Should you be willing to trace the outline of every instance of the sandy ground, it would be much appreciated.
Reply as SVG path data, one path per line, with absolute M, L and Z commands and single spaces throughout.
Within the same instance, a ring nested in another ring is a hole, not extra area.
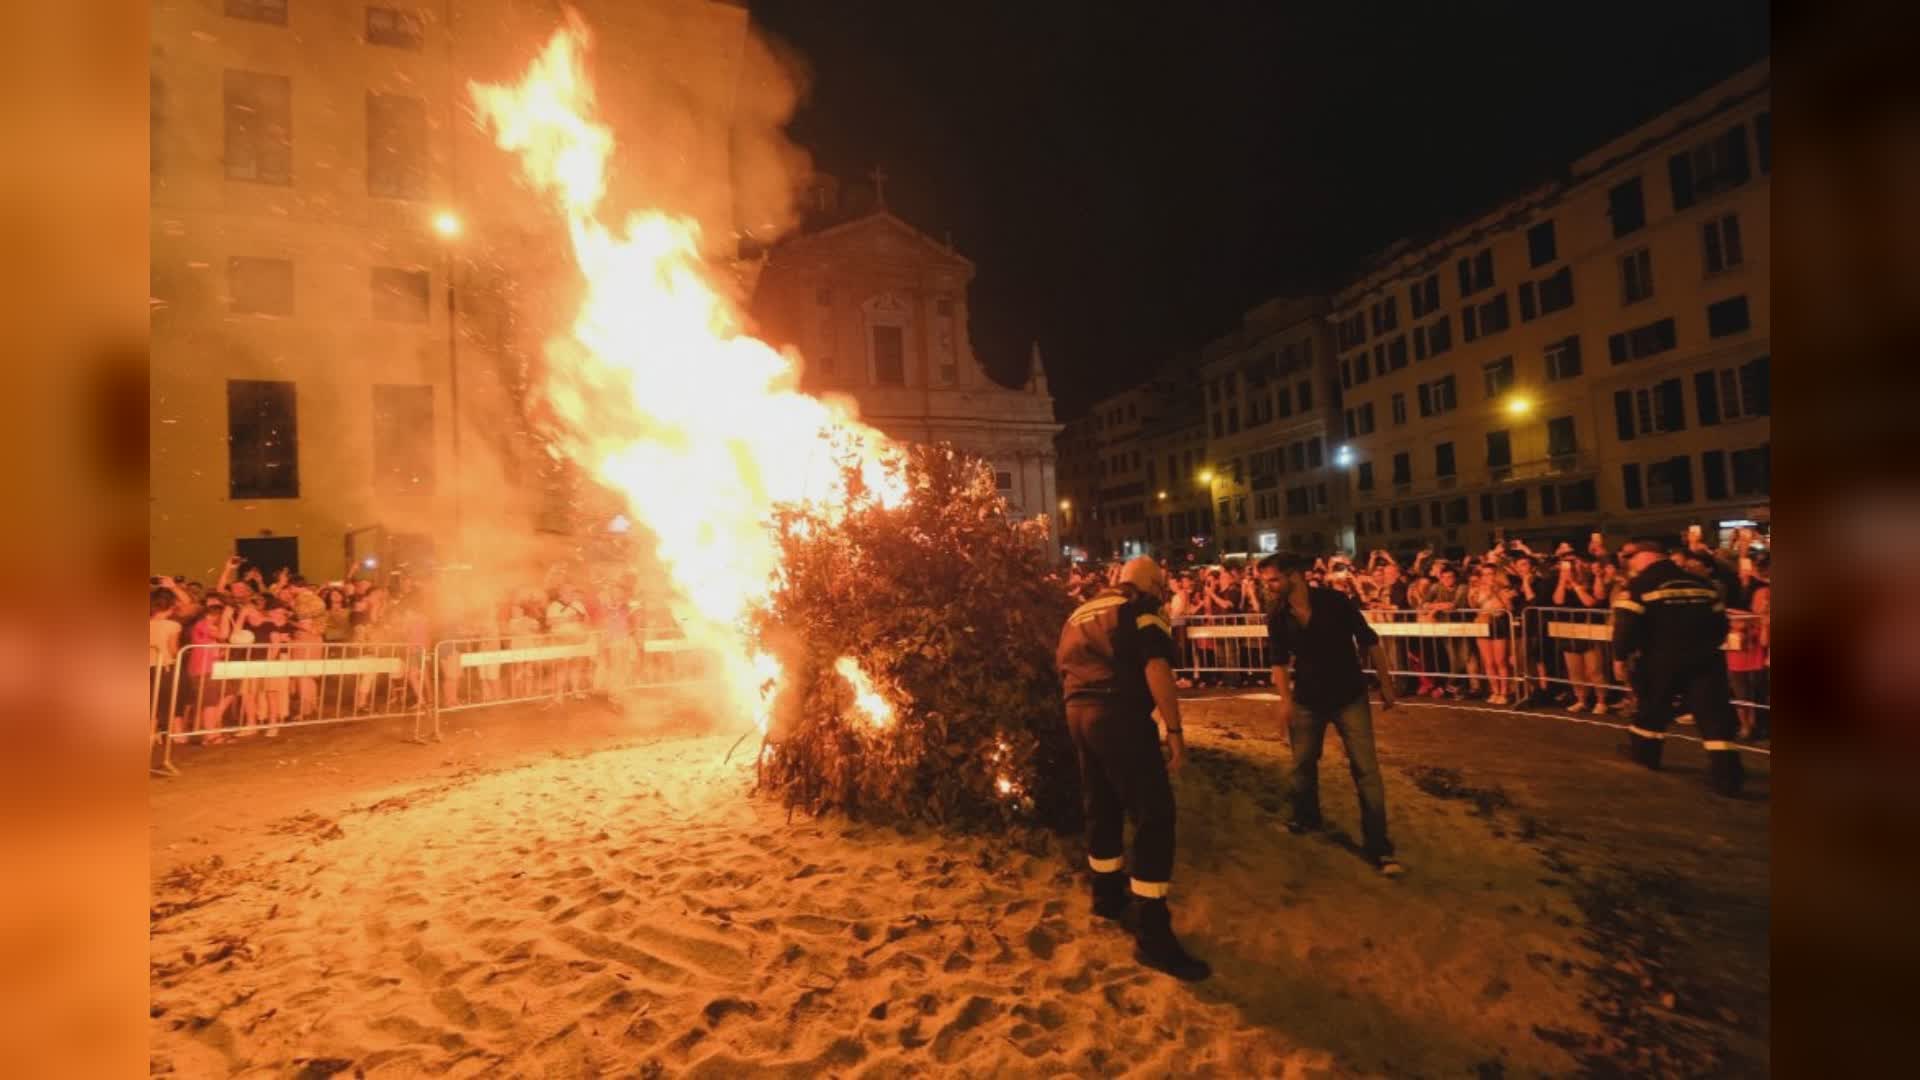
M 1652 777 L 1607 756 L 1617 733 L 1553 719 L 1407 707 L 1380 720 L 1392 826 L 1409 876 L 1380 879 L 1353 852 L 1358 813 L 1336 739 L 1321 767 L 1330 834 L 1299 839 L 1280 828 L 1287 755 L 1265 702 L 1243 696 L 1190 703 L 1192 762 L 1177 783 L 1181 814 L 1175 926 L 1217 972 L 1209 983 L 1185 986 L 1133 963 L 1129 939 L 1090 917 L 1077 839 L 988 840 L 796 818 L 749 793 L 752 741 L 725 764 L 734 735 L 671 735 L 668 710 L 638 703 L 623 717 L 596 705 L 450 719 L 445 743 L 413 746 L 394 727 L 323 731 L 181 753 L 182 777 L 153 782 L 152 1070 L 180 1075 L 869 1076 L 918 1075 L 1476 1076 L 1768 1071 L 1768 866 L 1765 758 L 1751 758 L 1759 798 L 1733 804 L 1704 793 L 1699 748 L 1675 743 L 1669 772 Z

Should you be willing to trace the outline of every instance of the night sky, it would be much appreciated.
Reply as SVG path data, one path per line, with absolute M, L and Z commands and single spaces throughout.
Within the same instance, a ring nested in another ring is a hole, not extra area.
M 1061 419 L 1079 416 L 1093 399 L 1136 380 L 1152 366 L 1234 327 L 1244 309 L 1275 295 L 1329 288 L 1395 238 L 1440 228 L 1489 208 L 1563 169 L 1573 158 L 1768 54 L 1767 4 L 1721 0 L 1603 5 L 1477 2 L 1140 4 L 1063 0 L 903 3 L 898 0 L 752 0 L 754 21 L 807 59 L 813 88 L 790 130 L 822 169 L 851 180 L 883 165 L 890 209 L 937 238 L 948 233 L 979 270 L 971 294 L 975 351 L 1002 380 L 1019 381 L 1031 338 L 1041 341 Z

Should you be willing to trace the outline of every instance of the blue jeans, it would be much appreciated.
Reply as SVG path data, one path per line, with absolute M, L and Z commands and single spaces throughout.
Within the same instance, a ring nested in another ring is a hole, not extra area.
M 1376 859 L 1394 852 L 1387 834 L 1384 784 L 1375 749 L 1370 706 L 1364 693 L 1354 701 L 1337 709 L 1310 709 L 1296 702 L 1288 734 L 1293 759 L 1292 794 L 1294 821 L 1306 827 L 1319 827 L 1321 820 L 1318 788 L 1319 761 L 1328 725 L 1338 728 L 1347 754 L 1360 805 L 1365 854 Z

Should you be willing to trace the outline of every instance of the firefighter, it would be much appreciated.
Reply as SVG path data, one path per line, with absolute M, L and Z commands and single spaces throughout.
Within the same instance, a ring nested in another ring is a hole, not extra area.
M 1665 556 L 1666 543 L 1657 539 L 1635 540 L 1625 562 L 1629 583 L 1612 604 L 1615 679 L 1631 682 L 1639 704 L 1624 752 L 1631 761 L 1651 769 L 1659 769 L 1666 730 L 1674 718 L 1676 697 L 1693 716 L 1709 758 L 1709 784 L 1718 795 L 1738 797 L 1745 773 L 1733 741 L 1737 723 L 1722 645 L 1730 632 L 1725 600 L 1718 587 L 1687 572 Z
M 1211 967 L 1185 951 L 1173 932 L 1167 901 L 1174 855 L 1175 807 L 1168 760 L 1162 758 L 1159 733 L 1151 713 L 1157 707 L 1166 729 L 1172 772 L 1177 774 L 1186 754 L 1172 668 L 1174 656 L 1169 623 L 1160 610 L 1166 587 L 1164 572 L 1151 558 L 1141 556 L 1126 562 L 1115 583 L 1075 610 L 1064 625 L 1056 656 L 1068 720 L 1082 775 L 1094 914 L 1123 923 L 1136 937 L 1136 961 L 1190 982 L 1207 978 Z M 1136 823 L 1131 877 L 1126 873 L 1123 827 L 1127 815 Z

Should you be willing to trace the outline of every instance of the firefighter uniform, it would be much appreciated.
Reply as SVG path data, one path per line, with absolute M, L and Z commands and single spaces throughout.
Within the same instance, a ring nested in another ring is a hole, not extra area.
M 1101 592 L 1075 610 L 1064 625 L 1056 655 L 1070 731 L 1081 769 L 1094 913 L 1105 918 L 1126 920 L 1137 941 L 1136 959 L 1186 980 L 1204 979 L 1210 967 L 1185 952 L 1174 935 L 1166 902 L 1174 859 L 1175 803 L 1145 671 L 1150 660 L 1175 663 L 1171 629 L 1156 595 L 1163 580 L 1151 560 L 1137 559 L 1123 569 L 1121 586 Z M 1127 875 L 1123 829 L 1128 815 L 1135 823 L 1131 876 Z
M 1663 558 L 1634 577 L 1613 604 L 1613 642 L 1616 661 L 1629 663 L 1639 710 L 1629 730 L 1628 757 L 1649 768 L 1659 768 L 1666 732 L 1675 715 L 1674 700 L 1679 697 L 1694 717 L 1710 759 L 1710 785 L 1718 793 L 1737 796 L 1745 777 L 1739 754 L 1732 741 L 1738 726 L 1722 646 L 1730 630 L 1724 597 L 1716 585 L 1691 574 Z

